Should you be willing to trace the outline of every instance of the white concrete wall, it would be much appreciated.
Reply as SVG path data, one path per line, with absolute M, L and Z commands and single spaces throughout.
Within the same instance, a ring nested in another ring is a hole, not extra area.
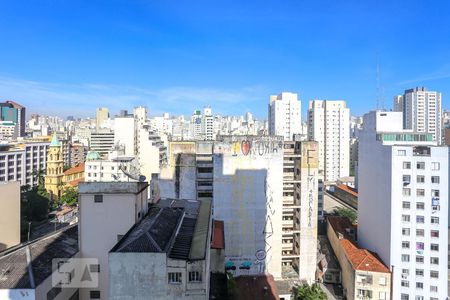
M 235 275 L 257 274 L 269 272 L 276 278 L 281 278 L 281 247 L 282 219 L 283 157 L 282 144 L 271 140 L 255 139 L 251 142 L 251 146 L 241 142 L 231 143 L 214 143 L 214 218 L 224 220 L 225 239 L 226 243 L 225 256 L 226 263 L 231 262 L 236 265 Z M 250 264 L 250 270 L 238 269 L 242 264 Z M 260 260 L 255 256 L 258 251 L 261 255 Z
M 125 146 L 125 155 L 130 156 L 135 156 L 135 121 L 133 117 L 116 117 L 114 123 L 114 145 L 120 144 Z
M 147 191 L 145 190 L 138 195 L 130 194 L 103 194 L 103 203 L 94 203 L 94 194 L 86 194 L 80 193 L 79 198 L 80 208 L 78 217 L 79 221 L 79 238 L 80 256 L 83 258 L 95 258 L 99 259 L 100 268 L 99 281 L 99 289 L 101 292 L 101 299 L 108 299 L 108 253 L 118 241 L 118 235 L 123 235 L 146 213 L 146 201 Z M 84 289 L 80 291 L 80 299 L 89 299 L 89 289 Z

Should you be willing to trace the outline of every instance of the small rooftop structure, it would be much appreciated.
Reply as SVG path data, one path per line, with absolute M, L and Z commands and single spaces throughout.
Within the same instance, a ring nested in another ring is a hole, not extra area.
M 102 159 L 100 155 L 97 151 L 89 151 L 86 156 L 86 161 L 102 160 L 100 159 Z
M 200 260 L 205 259 L 210 215 L 211 211 L 211 201 L 183 200 L 164 199 L 150 208 L 144 219 L 132 227 L 120 241 L 112 248 L 111 252 L 126 253 L 146 252 L 167 253 L 168 258 L 184 260 Z
M 234 299 L 241 300 L 253 299 L 264 300 L 276 300 L 280 299 L 276 284 L 274 279 L 271 274 L 267 274 L 263 275 L 256 276 L 248 275 L 242 275 L 235 278 L 236 284 L 236 295 Z

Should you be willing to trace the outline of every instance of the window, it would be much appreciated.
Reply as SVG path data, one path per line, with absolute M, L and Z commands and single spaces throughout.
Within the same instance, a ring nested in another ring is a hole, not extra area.
M 416 276 L 423 277 L 424 275 L 424 270 L 422 269 L 416 269 Z
M 193 272 L 189 272 L 189 282 L 201 282 L 202 280 L 201 272 L 195 271 L 191 271 Z
M 411 176 L 409 175 L 404 175 L 403 174 L 402 179 L 404 183 L 408 183 L 409 184 L 411 180 Z
M 436 286 L 430 286 L 430 291 L 433 292 L 438 292 L 438 287 Z
M 420 210 L 424 210 L 425 206 L 423 202 L 417 202 L 416 205 L 416 209 Z
M 402 274 L 408 276 L 409 274 L 409 269 L 402 269 Z
M 440 191 L 438 190 L 432 190 L 432 197 L 440 197 Z
M 431 170 L 435 171 L 440 170 L 440 163 L 438 162 L 432 162 L 431 165 Z
M 386 292 L 379 292 L 379 299 L 381 300 L 385 300 L 386 298 Z
M 439 184 L 440 182 L 440 177 L 438 176 L 431 176 L 431 182 L 434 183 Z
M 409 281 L 403 280 L 401 282 L 401 286 L 404 287 L 409 287 Z
M 406 150 L 398 150 L 397 154 L 399 155 L 397 156 L 406 156 Z
M 98 264 L 92 264 L 90 265 L 89 266 L 90 272 L 93 273 L 100 273 L 100 265 Z
M 407 236 L 411 235 L 410 234 L 410 229 L 408 228 L 402 228 L 402 235 Z
M 439 217 L 431 217 L 431 223 L 434 224 L 439 224 Z
M 407 294 L 401 294 L 401 300 L 409 300 L 409 295 Z
M 439 245 L 437 244 L 431 244 L 430 249 L 433 251 L 439 251 Z
M 418 169 L 425 169 L 425 162 L 417 162 L 416 167 Z
M 439 258 L 437 257 L 430 257 L 430 263 L 433 264 L 434 264 L 438 265 L 439 263 Z
M 402 248 L 405 249 L 409 249 L 410 247 L 410 243 L 406 241 L 403 241 L 402 244 Z
M 439 272 L 437 271 L 430 271 L 430 277 L 433 278 L 439 278 Z
M 385 286 L 386 284 L 386 277 L 380 277 L 379 280 L 379 285 Z
M 403 188 L 403 193 L 402 191 L 403 196 L 410 196 L 411 193 L 410 188 Z
M 401 258 L 402 262 L 409 262 L 410 260 L 410 256 L 406 254 L 402 254 Z
M 90 291 L 90 299 L 100 299 L 100 291 Z
M 424 298 L 425 297 L 421 296 L 416 295 L 415 298 L 415 300 L 424 300 Z
M 402 204 L 403 209 L 410 209 L 410 202 L 403 201 Z
M 424 249 L 424 243 L 421 242 L 417 242 L 416 245 L 416 250 L 423 251 Z
M 416 216 L 416 222 L 419 223 L 424 223 L 424 216 Z
M 402 215 L 402 221 L 405 222 L 410 222 L 410 216 L 408 215 Z
M 424 183 L 425 181 L 425 176 L 421 175 L 417 175 L 416 179 L 417 183 Z
M 430 237 L 437 238 L 439 237 L 439 231 L 435 230 L 431 230 L 430 235 L 432 236 Z
M 411 163 L 409 162 L 403 162 L 403 169 L 411 169 Z
M 103 201 L 103 195 L 94 195 L 94 202 L 97 203 L 102 203 Z
M 425 190 L 423 189 L 417 189 L 416 192 L 416 196 L 421 197 L 423 197 L 425 194 Z
M 182 273 L 180 272 L 169 272 L 168 275 L 168 283 L 171 284 L 177 284 L 182 283 Z
M 416 256 L 416 262 L 419 263 L 424 263 L 424 257 L 422 256 Z
M 419 237 L 424 237 L 424 230 L 422 229 L 416 229 L 416 236 Z
M 423 289 L 423 283 L 421 282 L 416 282 L 416 288 L 419 289 Z

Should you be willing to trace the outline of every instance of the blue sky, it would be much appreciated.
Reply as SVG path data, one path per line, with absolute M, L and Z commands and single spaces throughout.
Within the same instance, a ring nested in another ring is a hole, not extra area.
M 156 1 L 76 1 L 51 0 L 31 1 L 2 0 L 0 4 L 0 99 L 13 99 L 27 106 L 29 113 L 84 116 L 93 116 L 96 106 L 107 106 L 114 113 L 122 108 L 129 109 L 137 105 L 147 105 L 152 115 L 167 111 L 173 114 L 189 114 L 195 109 L 210 104 L 215 112 L 226 114 L 244 114 L 247 110 L 265 119 L 269 95 L 285 91 L 298 92 L 305 113 L 309 99 L 345 99 L 353 115 L 360 115 L 376 106 L 376 69 L 377 55 L 379 60 L 381 95 L 389 109 L 393 95 L 402 93 L 404 89 L 420 85 L 443 92 L 444 107 L 448 107 L 450 86 L 450 1 L 363 1 L 359 0 L 315 1 L 298 0 L 294 1 L 179 1 L 166 0 Z

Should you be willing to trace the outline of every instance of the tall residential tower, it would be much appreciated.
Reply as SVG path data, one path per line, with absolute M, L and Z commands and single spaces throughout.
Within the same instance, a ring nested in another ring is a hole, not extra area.
M 301 103 L 298 99 L 297 93 L 283 92 L 278 95 L 271 95 L 270 98 L 268 114 L 269 131 L 269 135 L 276 136 L 283 136 L 285 141 L 292 141 L 294 134 L 302 134 L 301 113 Z

